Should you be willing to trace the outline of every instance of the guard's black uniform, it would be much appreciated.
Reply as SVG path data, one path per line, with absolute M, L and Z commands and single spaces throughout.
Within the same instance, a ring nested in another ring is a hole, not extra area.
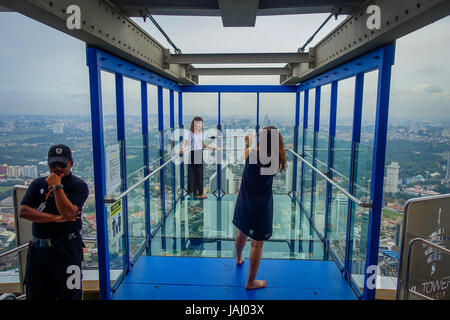
M 80 233 L 82 226 L 81 218 L 76 221 L 44 223 L 33 222 L 32 229 L 33 239 L 29 244 L 26 267 L 25 283 L 27 299 L 50 299 L 73 300 L 82 299 L 81 280 L 79 288 L 69 285 L 75 273 L 73 266 L 78 266 L 80 274 L 83 251 L 82 253 L 83 244 Z M 45 178 L 38 178 L 31 183 L 20 205 L 25 205 L 37 210 L 45 202 L 45 208 L 41 211 L 52 214 L 59 214 L 55 201 L 54 192 L 50 193 L 46 202 L 46 196 L 50 190 Z M 70 202 L 81 210 L 89 194 L 88 186 L 84 181 L 70 173 L 67 177 L 62 178 L 63 189 Z

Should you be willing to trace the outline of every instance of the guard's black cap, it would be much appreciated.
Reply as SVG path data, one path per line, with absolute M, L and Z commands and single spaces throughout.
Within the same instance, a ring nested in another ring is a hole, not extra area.
M 50 147 L 48 154 L 48 163 L 49 165 L 55 162 L 61 162 L 66 163 L 70 161 L 72 161 L 72 155 L 71 151 L 69 147 L 63 144 L 58 144 L 60 145 L 54 145 Z

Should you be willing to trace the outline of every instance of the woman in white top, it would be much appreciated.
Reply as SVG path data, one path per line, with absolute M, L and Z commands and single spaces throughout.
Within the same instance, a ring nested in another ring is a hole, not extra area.
M 180 151 L 182 155 L 187 144 L 189 144 L 190 148 L 190 158 L 188 162 L 188 193 L 197 199 L 204 199 L 208 198 L 203 194 L 203 148 L 207 148 L 206 144 L 203 141 L 203 119 L 197 116 L 193 118 L 190 127 L 189 138 L 184 140 L 183 145 Z M 212 147 L 213 150 L 217 148 Z

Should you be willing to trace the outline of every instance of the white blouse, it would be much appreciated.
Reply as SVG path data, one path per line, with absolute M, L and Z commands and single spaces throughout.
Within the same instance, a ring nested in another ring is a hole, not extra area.
M 194 145 L 191 145 L 191 150 L 202 150 L 203 148 L 203 132 L 202 132 L 198 134 L 193 134 L 195 133 L 190 132 L 190 143 Z

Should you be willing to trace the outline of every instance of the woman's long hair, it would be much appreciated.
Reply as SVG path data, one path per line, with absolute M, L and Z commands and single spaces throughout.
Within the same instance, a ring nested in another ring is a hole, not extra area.
M 264 131 L 262 135 L 266 134 L 266 138 L 263 140 L 268 140 L 263 142 L 262 148 L 267 148 L 267 156 L 271 158 L 272 150 L 272 146 L 271 139 L 272 133 L 277 134 L 279 138 L 278 148 L 279 164 L 279 172 L 285 171 L 286 167 L 286 154 L 283 141 L 282 136 L 280 132 L 275 126 L 269 126 L 262 129 Z M 260 147 L 261 137 L 261 133 L 258 143 L 258 155 L 261 150 Z M 268 162 L 270 163 L 260 166 L 266 167 L 270 167 L 272 163 Z
M 196 121 L 200 121 L 203 122 L 203 119 L 201 117 L 197 116 L 196 117 L 195 116 L 191 122 L 190 129 L 190 130 L 193 134 L 194 132 L 194 125 Z

